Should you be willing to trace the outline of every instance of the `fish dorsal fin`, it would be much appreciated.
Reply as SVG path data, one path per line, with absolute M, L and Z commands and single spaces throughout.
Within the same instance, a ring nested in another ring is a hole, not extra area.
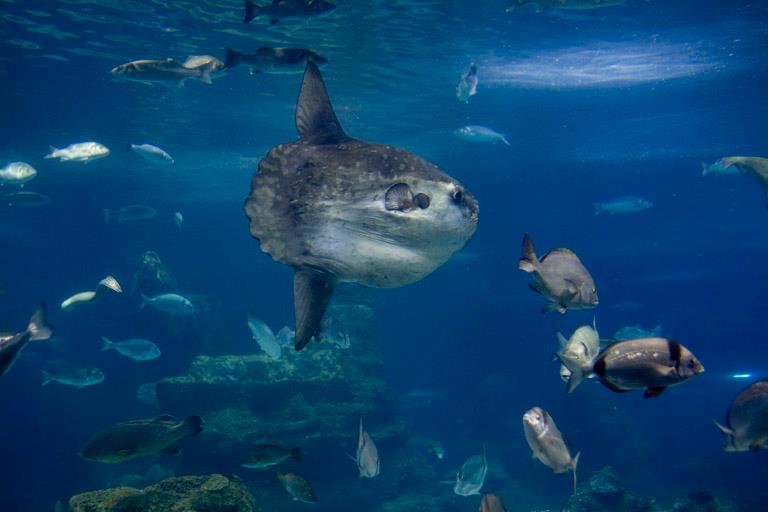
M 348 140 L 336 116 L 332 106 L 321 74 L 317 65 L 310 61 L 307 64 L 296 109 L 295 118 L 296 126 L 302 140 L 315 145 L 334 144 Z
M 296 330 L 294 342 L 295 351 L 301 350 L 311 339 L 316 333 L 335 289 L 335 280 L 330 274 L 307 268 L 296 269 L 294 277 L 294 299 L 296 322 Z

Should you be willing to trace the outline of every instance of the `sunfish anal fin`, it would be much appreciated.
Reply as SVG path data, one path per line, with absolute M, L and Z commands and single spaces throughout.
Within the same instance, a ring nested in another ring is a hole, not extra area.
M 299 97 L 296 108 L 295 117 L 296 127 L 302 140 L 314 145 L 335 144 L 349 140 L 342 128 L 336 116 L 332 106 L 318 66 L 309 60 L 306 67 Z
M 296 323 L 295 343 L 294 347 L 296 351 L 301 350 L 311 339 L 315 335 L 335 289 L 335 279 L 329 274 L 306 268 L 296 270 L 294 277 L 294 299 Z

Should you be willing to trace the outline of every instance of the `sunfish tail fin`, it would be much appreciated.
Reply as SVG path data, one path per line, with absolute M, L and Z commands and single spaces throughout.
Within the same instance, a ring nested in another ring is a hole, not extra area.
M 577 486 L 577 467 L 579 460 L 580 456 L 580 452 L 578 452 L 574 458 L 572 460 L 571 469 L 573 477 L 573 493 L 576 494 Z
M 318 330 L 335 288 L 335 279 L 328 274 L 304 268 L 296 270 L 294 277 L 294 301 L 296 321 L 296 330 L 294 342 L 294 350 L 299 351 L 306 346 Z
M 556 355 L 571 373 L 571 375 L 566 388 L 567 393 L 571 393 L 584 379 L 585 368 L 581 364 L 579 361 L 569 355 L 559 352 Z
M 257 17 L 262 9 L 263 8 L 249 0 L 245 0 L 244 4 L 245 8 L 245 11 L 243 23 L 248 23 Z
M 517 267 L 527 273 L 535 272 L 538 261 L 532 240 L 529 234 L 525 232 L 522 243 L 522 254 Z
M 27 329 L 30 334 L 30 341 L 42 341 L 50 339 L 53 334 L 53 327 L 47 322 L 46 315 L 46 308 L 45 303 L 41 303 L 33 314 L 28 325 Z

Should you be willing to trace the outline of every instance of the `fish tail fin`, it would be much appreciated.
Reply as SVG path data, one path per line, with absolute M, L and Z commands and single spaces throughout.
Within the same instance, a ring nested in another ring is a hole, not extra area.
M 511 145 L 508 140 L 507 140 L 505 136 L 501 136 L 501 140 L 505 145 L 509 146 Z
M 708 165 L 704 162 L 702 160 L 701 164 L 702 172 L 702 176 L 706 176 L 709 172 L 709 170 Z
M 561 351 L 564 350 L 568 342 L 568 340 L 562 333 L 558 332 L 556 334 L 558 341 L 559 347 Z M 551 361 L 552 359 L 552 361 L 556 359 L 556 355 L 553 354 Z
M 27 329 L 30 334 L 30 341 L 42 341 L 50 339 L 53 334 L 53 327 L 47 322 L 46 315 L 46 307 L 44 302 L 42 302 L 35 311 L 32 316 L 28 325 Z
M 125 146 L 126 151 L 131 152 L 133 151 L 133 144 L 131 143 L 126 143 Z
M 210 69 L 206 67 L 206 68 L 201 69 L 200 72 L 199 80 L 208 85 L 210 85 L 213 83 L 211 78 Z
M 529 234 L 525 232 L 522 243 L 522 254 L 518 264 L 518 268 L 528 273 L 534 272 L 538 263 L 538 261 L 532 240 Z
M 103 211 L 103 221 L 106 225 L 107 224 L 110 222 L 110 216 L 111 218 L 110 211 L 110 210 L 106 208 L 104 208 Z
M 42 382 L 42 386 L 46 386 L 48 384 L 53 381 L 53 379 L 50 373 L 45 370 L 42 370 L 43 381 Z
M 736 433 L 730 428 L 726 427 L 718 422 L 714 420 L 713 421 L 713 422 L 718 429 L 725 435 L 729 437 L 733 437 Z
M 244 5 L 245 3 L 245 13 L 243 23 L 248 23 L 254 19 L 258 15 L 262 8 L 253 2 L 249 0 L 245 0 Z
M 54 155 L 57 150 L 58 152 L 58 149 L 53 146 L 50 146 L 49 144 L 49 149 L 50 153 L 48 155 L 44 156 L 45 159 L 49 159 L 54 158 Z
M 202 418 L 196 415 L 189 415 L 184 421 L 184 426 L 187 431 L 189 436 L 195 436 L 203 431 Z
M 577 467 L 579 460 L 580 456 L 580 452 L 578 452 L 574 458 L 572 460 L 571 467 L 573 478 L 573 490 L 574 494 L 576 494 L 577 486 Z
M 595 210 L 595 215 L 600 215 L 604 213 L 605 209 L 602 203 L 596 202 L 593 203 Z
M 296 448 L 291 449 L 291 454 L 292 458 L 298 462 L 301 462 L 303 458 L 303 453 L 301 448 L 300 447 L 296 447 Z
M 148 304 L 150 299 L 146 296 L 143 294 L 141 294 L 141 299 L 142 301 L 139 308 L 140 311 Z
M 113 347 L 114 343 L 106 337 L 102 336 L 101 338 L 103 345 L 101 350 L 104 351 L 109 349 Z
M 242 58 L 242 53 L 234 49 L 227 47 L 225 50 L 225 68 L 229 69 L 236 66 L 241 62 Z
M 585 368 L 581 364 L 579 361 L 569 355 L 559 352 L 556 355 L 571 373 L 571 375 L 566 388 L 567 393 L 571 393 L 584 379 Z

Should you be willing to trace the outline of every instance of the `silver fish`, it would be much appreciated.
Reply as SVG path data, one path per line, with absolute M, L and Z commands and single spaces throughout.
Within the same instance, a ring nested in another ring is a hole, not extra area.
M 484 483 L 488 468 L 486 456 L 484 448 L 483 454 L 473 456 L 467 459 L 457 473 L 455 483 L 453 489 L 454 493 L 461 496 L 478 495 Z
M 81 305 L 94 302 L 102 298 L 105 294 L 112 293 L 122 293 L 122 289 L 118 281 L 112 276 L 107 276 L 97 284 L 95 291 L 78 292 L 69 297 L 62 302 L 60 307 L 64 311 L 71 311 Z
M 260 48 L 251 54 L 246 54 L 230 48 L 226 48 L 226 68 L 230 69 L 240 64 L 250 65 L 252 73 L 262 72 L 272 74 L 297 74 L 303 72 L 307 62 L 311 61 L 320 67 L 324 66 L 328 62 L 326 58 L 308 49 L 296 48 L 279 48 L 266 46 Z
M 598 355 L 600 348 L 600 342 L 598 333 L 596 328 L 587 325 L 579 327 L 568 340 L 558 331 L 557 335 L 560 346 L 560 353 L 566 354 L 573 359 L 580 361 L 586 364 L 591 361 Z M 560 373 L 561 378 L 565 383 L 570 379 L 571 371 L 563 364 L 561 364 Z
M 620 214 L 633 213 L 649 209 L 654 206 L 652 202 L 642 198 L 634 196 L 625 196 L 612 199 L 606 202 L 594 202 L 595 215 L 600 215 L 606 213 L 613 215 Z
M 149 144 L 129 144 L 127 149 L 139 155 L 143 158 L 151 162 L 166 164 L 174 164 L 174 159 L 166 151 L 156 146 Z
M 493 143 L 500 142 L 506 145 L 510 145 L 510 144 L 504 135 L 490 128 L 477 125 L 469 125 L 457 129 L 453 132 L 455 136 L 465 141 L 477 143 Z
M 580 455 L 579 453 L 572 457 L 561 433 L 549 413 L 539 407 L 534 407 L 523 414 L 523 424 L 525 436 L 534 457 L 553 470 L 555 474 L 569 471 L 573 471 L 573 488 L 575 493 L 577 485 L 576 471 Z
M 225 63 L 215 57 L 208 55 L 190 55 L 182 65 L 189 69 L 207 69 L 212 77 L 220 76 L 226 72 L 226 67 Z
M 116 76 L 125 79 L 143 82 L 183 82 L 188 79 L 193 79 L 198 80 L 206 84 L 212 84 L 210 73 L 212 65 L 204 66 L 196 68 L 189 68 L 173 59 L 169 58 L 165 60 L 142 60 L 134 61 L 120 65 L 112 69 L 111 73 Z
M 24 162 L 12 162 L 0 169 L 0 184 L 14 184 L 22 186 L 27 182 L 33 179 L 37 176 L 37 172 L 35 168 Z
M 755 451 L 768 447 L 768 380 L 758 380 L 738 393 L 728 410 L 725 426 L 714 422 L 727 438 L 725 450 L 731 452 L 738 452 L 750 450 Z
M 202 430 L 202 419 L 198 416 L 190 416 L 181 421 L 171 415 L 163 415 L 153 418 L 134 420 L 116 424 L 98 433 L 83 449 L 80 454 L 85 459 L 106 463 L 118 463 L 138 457 L 162 453 L 176 455 L 181 452 L 180 442 L 185 438 L 198 435 Z
M 564 314 L 567 309 L 590 309 L 598 305 L 598 298 L 593 278 L 581 262 L 577 255 L 570 250 L 565 248 L 554 249 L 538 260 L 531 237 L 526 233 L 523 238 L 522 255 L 518 264 L 519 269 L 525 272 L 533 274 L 534 280 L 529 286 L 534 291 L 541 294 L 551 302 L 544 308 L 544 312 L 557 311 Z
M 644 338 L 614 343 L 606 348 L 592 361 L 585 363 L 577 360 L 566 354 L 556 354 L 572 373 L 566 390 L 570 393 L 587 377 L 594 375 L 608 388 L 618 393 L 637 389 L 644 389 L 644 398 L 651 398 L 660 395 L 667 387 L 681 384 L 700 374 L 704 373 L 705 369 L 697 359 L 687 348 L 676 342 L 663 338 Z
M 270 5 L 261 6 L 249 0 L 245 0 L 245 10 L 244 23 L 248 23 L 257 17 L 270 17 L 270 24 L 276 24 L 279 20 L 295 18 L 302 19 L 327 14 L 336 9 L 336 5 L 324 0 L 272 0 Z
M 114 219 L 119 223 L 149 220 L 157 216 L 157 211 L 153 208 L 143 205 L 129 205 L 115 210 L 107 209 L 103 209 L 103 217 L 104 223 L 109 223 Z
M 20 354 L 30 341 L 42 341 L 50 339 L 53 334 L 53 328 L 47 323 L 45 303 L 41 303 L 32 316 L 25 330 L 14 334 L 0 334 L 0 376 L 5 375 L 10 369 Z
M 46 369 L 42 370 L 43 379 L 42 384 L 44 386 L 52 382 L 56 382 L 65 385 L 81 388 L 98 384 L 104 381 L 105 377 L 100 368 L 90 367 L 81 367 L 62 362 L 49 362 Z
M 97 142 L 85 142 L 72 144 L 62 149 L 58 149 L 52 146 L 50 148 L 51 152 L 43 158 L 49 159 L 54 158 L 58 158 L 60 162 L 68 161 L 83 162 L 85 163 L 108 156 L 111 152 L 107 147 Z
M 478 79 L 477 76 L 477 67 L 475 63 L 471 63 L 461 76 L 456 88 L 456 96 L 458 100 L 463 102 L 468 103 L 470 97 L 474 96 L 477 92 Z
M 294 299 L 296 318 L 295 350 L 303 349 L 316 333 L 338 282 L 352 282 L 380 288 L 394 288 L 419 281 L 444 263 L 465 245 L 475 231 L 478 219 L 478 206 L 471 194 L 455 180 L 414 154 L 389 146 L 368 143 L 350 138 L 343 131 L 333 110 L 318 67 L 308 61 L 296 110 L 296 123 L 301 137 L 299 141 L 275 146 L 261 161 L 251 183 L 251 191 L 245 205 L 252 236 L 259 240 L 261 248 L 277 261 L 294 268 Z
M 140 310 L 148 305 L 152 308 L 171 315 L 180 316 L 187 316 L 195 313 L 194 305 L 186 298 L 178 294 L 168 293 L 149 298 L 141 294 L 142 301 Z
M 360 478 L 373 478 L 379 475 L 380 469 L 380 463 L 377 448 L 375 444 L 367 432 L 363 430 L 363 422 L 361 416 L 359 424 L 358 446 L 355 459 L 358 469 Z
M 148 340 L 142 339 L 128 339 L 117 342 L 113 342 L 106 337 L 102 337 L 103 346 L 102 351 L 113 349 L 125 356 L 137 361 L 144 361 L 158 358 L 161 354 L 160 350 L 155 344 Z
M 278 361 L 281 357 L 281 347 L 270 327 L 262 321 L 257 318 L 253 313 L 248 313 L 247 320 L 247 324 L 252 334 L 253 339 L 258 343 L 259 347 L 273 359 Z

